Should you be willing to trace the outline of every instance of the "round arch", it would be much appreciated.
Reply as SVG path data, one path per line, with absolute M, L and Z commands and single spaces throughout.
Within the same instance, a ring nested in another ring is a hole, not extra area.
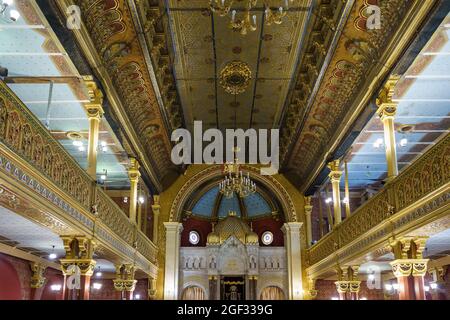
M 272 285 L 270 286 L 264 287 L 261 291 L 259 296 L 260 300 L 285 300 L 286 298 L 284 291 L 278 286 Z
M 201 186 L 210 180 L 214 180 L 223 175 L 221 166 L 215 165 L 217 166 L 212 166 L 197 173 L 188 180 L 179 190 L 172 204 L 170 211 L 169 221 L 172 222 L 180 221 L 183 208 L 191 195 Z M 241 167 L 244 172 L 248 172 L 251 178 L 262 185 L 273 193 L 280 203 L 284 213 L 286 222 L 296 222 L 297 218 L 296 211 L 292 199 L 284 187 L 272 176 L 264 176 L 260 174 L 260 169 L 258 168 L 247 165 L 242 165 Z
M 17 272 L 13 265 L 3 257 L 0 254 L 0 300 L 21 300 L 21 286 L 19 277 Z
M 206 300 L 209 298 L 207 298 L 205 290 L 201 286 L 195 285 L 190 284 L 190 285 L 185 286 L 182 293 L 181 300 Z

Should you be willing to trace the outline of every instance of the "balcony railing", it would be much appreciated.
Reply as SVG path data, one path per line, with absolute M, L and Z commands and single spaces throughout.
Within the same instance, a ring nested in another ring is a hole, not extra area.
M 444 191 L 444 200 L 448 202 L 450 178 L 450 135 L 447 135 L 420 158 L 389 183 L 378 193 L 361 206 L 351 215 L 309 249 L 309 264 L 313 265 L 336 253 L 337 250 L 351 243 L 363 235 L 372 230 L 387 220 L 397 217 L 397 213 L 402 212 L 428 196 L 432 196 L 436 191 Z M 393 230 L 404 222 L 400 220 L 393 221 Z M 411 219 L 411 217 L 403 217 L 402 219 Z M 379 236 L 374 234 L 373 240 Z M 421 217 L 418 213 L 416 218 Z
M 6 169 L 6 162 L 21 159 L 24 167 L 28 167 L 34 176 L 39 176 L 41 179 L 26 179 L 23 174 L 20 182 L 25 183 L 35 191 L 38 187 L 51 186 L 47 189 L 58 190 L 59 197 L 53 194 L 51 201 L 59 207 L 64 209 L 68 207 L 67 202 L 76 203 L 76 209 L 66 210 L 66 212 L 76 212 L 75 217 L 89 227 L 95 221 L 99 222 L 98 232 L 116 246 L 123 255 L 133 255 L 137 251 L 147 260 L 142 263 L 149 268 L 149 262 L 156 263 L 157 255 L 157 248 L 128 218 L 118 205 L 97 185 L 41 123 L 2 81 L 0 81 L 0 145 L 6 146 L 3 150 L 8 150 L 10 154 L 9 160 L 0 160 Z M 21 169 L 19 164 L 15 164 L 17 170 Z M 46 198 L 50 199 L 50 191 Z M 120 243 L 121 240 L 127 244 Z

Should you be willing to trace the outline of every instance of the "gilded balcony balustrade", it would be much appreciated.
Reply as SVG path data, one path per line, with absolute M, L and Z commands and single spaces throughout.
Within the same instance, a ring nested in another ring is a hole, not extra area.
M 2 191 L 12 183 L 14 188 L 25 192 L 27 200 L 33 198 L 51 208 L 51 215 L 58 215 L 57 219 L 60 226 L 57 233 L 61 234 L 65 230 L 73 230 L 93 235 L 105 251 L 111 252 L 125 260 L 135 259 L 138 267 L 148 273 L 156 273 L 156 266 L 157 248 L 128 218 L 122 210 L 95 182 L 76 162 L 42 124 L 26 107 L 4 83 L 0 81 L 0 195 L 7 193 Z M 15 204 L 11 204 L 13 210 Z
M 444 214 L 448 214 L 450 203 L 450 135 L 447 135 L 431 148 L 420 158 L 391 181 L 378 193 L 357 209 L 354 213 L 321 239 L 308 250 L 309 260 L 309 266 L 306 272 L 311 276 L 320 273 L 327 269 L 331 268 L 336 259 L 340 261 L 348 260 L 388 245 L 388 239 L 394 235 L 399 236 L 406 232 L 439 218 Z

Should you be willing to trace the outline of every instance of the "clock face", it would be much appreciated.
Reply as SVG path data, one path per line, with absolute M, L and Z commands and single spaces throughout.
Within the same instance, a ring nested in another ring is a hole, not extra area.
M 199 234 L 195 231 L 191 231 L 189 234 L 189 242 L 193 245 L 194 245 L 198 244 L 200 239 Z
M 265 231 L 267 232 L 264 232 L 261 238 L 263 244 L 266 245 L 270 245 L 273 241 L 273 234 L 269 231 Z

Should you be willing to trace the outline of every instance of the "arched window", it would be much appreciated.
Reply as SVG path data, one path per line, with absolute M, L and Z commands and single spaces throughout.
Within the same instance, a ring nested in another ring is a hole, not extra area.
M 284 300 L 285 298 L 283 291 L 279 287 L 275 286 L 270 286 L 265 288 L 261 291 L 260 300 Z
M 205 293 L 203 289 L 197 286 L 190 286 L 186 288 L 185 288 L 182 295 L 182 300 L 206 300 L 206 298 Z

